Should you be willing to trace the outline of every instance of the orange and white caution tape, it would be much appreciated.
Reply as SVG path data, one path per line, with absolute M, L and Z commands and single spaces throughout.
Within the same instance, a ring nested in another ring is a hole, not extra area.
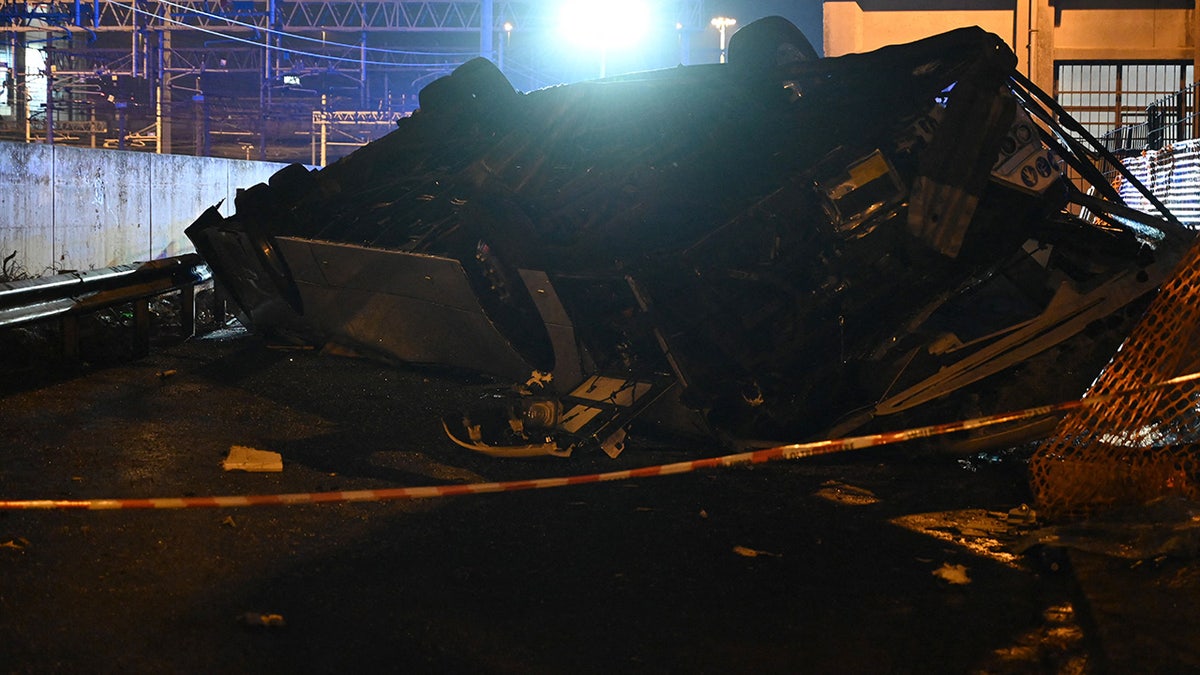
M 395 501 L 541 489 L 688 473 L 704 469 L 766 463 L 771 461 L 799 459 L 886 445 L 1037 418 L 1110 401 L 1120 397 L 1199 380 L 1200 373 L 1193 373 L 1130 391 L 1031 408 L 1018 411 L 897 431 L 786 445 L 746 452 L 632 469 L 558 477 L 449 485 L 361 490 L 254 495 L 131 499 L 32 500 L 0 500 L 0 510 L 64 509 L 73 510 L 222 508 L 253 506 Z

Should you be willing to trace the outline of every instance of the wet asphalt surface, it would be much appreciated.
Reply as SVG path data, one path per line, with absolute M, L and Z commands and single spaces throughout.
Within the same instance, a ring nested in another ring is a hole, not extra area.
M 1071 673 L 1108 671 L 1081 605 L 1078 586 L 1059 560 L 979 555 L 991 535 L 946 526 L 922 533 L 896 524 L 918 514 L 968 509 L 1001 515 L 1029 500 L 1022 454 L 946 456 L 902 446 L 804 461 L 558 489 L 397 502 L 160 511 L 0 511 L 0 672 L 240 673 L 301 672 L 562 673 L 566 672 Z M 597 451 L 565 459 L 497 460 L 455 447 L 443 435 L 438 418 L 465 407 L 494 383 L 458 375 L 272 347 L 236 328 L 157 349 L 147 358 L 75 368 L 48 368 L 9 357 L 0 393 L 0 498 L 25 499 L 194 496 L 367 489 L 555 476 L 642 466 L 720 453 L 717 447 L 682 446 L 636 437 L 616 461 Z M 220 464 L 233 444 L 280 452 L 282 473 L 226 472 Z

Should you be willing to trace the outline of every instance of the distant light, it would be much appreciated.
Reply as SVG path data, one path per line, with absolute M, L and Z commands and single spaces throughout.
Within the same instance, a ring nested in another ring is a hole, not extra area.
M 503 29 L 505 32 L 509 32 L 513 31 L 514 27 L 513 23 L 507 20 L 503 25 Z
M 570 0 L 562 5 L 559 17 L 559 27 L 562 34 L 573 42 L 582 46 L 604 48 L 626 48 L 637 44 L 648 34 L 650 23 L 650 12 L 646 3 L 639 0 L 610 0 L 603 2 L 592 0 Z
M 718 28 L 718 29 L 731 27 L 737 24 L 737 20 L 734 18 L 720 16 L 713 18 L 710 23 L 714 27 Z
M 283 75 L 283 83 L 286 85 L 290 85 L 299 86 L 301 83 L 301 79 L 299 75 Z
M 737 24 L 736 19 L 722 16 L 712 18 L 710 22 L 712 26 L 718 29 L 720 41 L 720 63 L 726 63 L 727 35 L 727 29 Z

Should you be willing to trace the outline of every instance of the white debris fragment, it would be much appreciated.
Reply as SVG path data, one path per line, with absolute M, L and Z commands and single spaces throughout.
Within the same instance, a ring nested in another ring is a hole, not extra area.
M 944 563 L 941 567 L 933 571 L 933 575 L 951 584 L 958 585 L 965 585 L 970 583 L 970 579 L 967 573 L 967 567 L 964 565 Z
M 260 450 L 244 446 L 234 445 L 222 464 L 224 471 L 231 471 L 237 470 L 253 472 L 279 472 L 283 470 L 282 458 L 280 454 L 275 452 Z

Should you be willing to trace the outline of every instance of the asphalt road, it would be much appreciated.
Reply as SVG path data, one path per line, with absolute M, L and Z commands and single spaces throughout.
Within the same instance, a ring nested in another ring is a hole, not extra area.
M 1080 673 L 1105 670 L 1074 576 L 1060 564 L 1005 554 L 1007 513 L 1029 500 L 1022 453 L 948 458 L 905 446 L 811 460 L 567 488 L 398 502 L 158 511 L 0 511 L 0 671 L 13 673 L 542 672 Z M 461 409 L 492 384 L 444 372 L 400 368 L 310 352 L 274 349 L 234 329 L 161 349 L 141 360 L 59 371 L 9 365 L 0 390 L 0 499 L 49 499 L 194 496 L 368 489 L 540 477 L 627 468 L 716 454 L 718 447 L 675 447 L 635 437 L 616 461 L 600 453 L 529 460 L 494 460 L 454 446 L 441 434 L 439 416 Z M 279 473 L 224 472 L 221 464 L 233 444 L 279 452 L 285 468 Z

